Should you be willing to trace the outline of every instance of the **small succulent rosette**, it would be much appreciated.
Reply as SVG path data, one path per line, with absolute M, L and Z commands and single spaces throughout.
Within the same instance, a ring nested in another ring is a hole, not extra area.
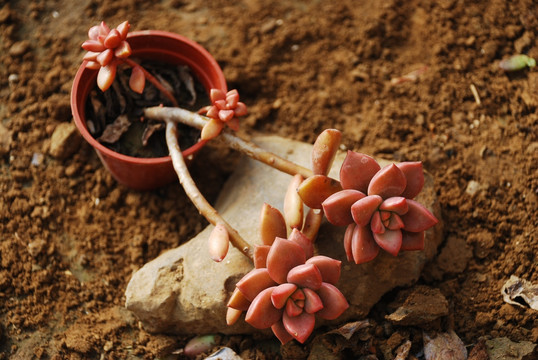
M 340 181 L 342 189 L 326 198 L 321 204 L 328 222 L 338 226 L 348 226 L 344 238 L 344 246 L 349 261 L 354 260 L 357 264 L 371 261 L 378 255 L 380 248 L 395 256 L 401 251 L 410 250 L 422 250 L 424 246 L 424 231 L 435 225 L 438 221 L 434 215 L 422 205 L 413 199 L 421 192 L 424 182 L 422 162 L 405 162 L 389 165 L 383 168 L 371 157 L 364 154 L 349 151 L 340 170 Z
M 239 101 L 239 94 L 237 90 L 231 90 L 226 93 L 218 89 L 211 89 L 210 94 L 212 105 L 202 108 L 199 112 L 210 118 L 209 122 L 203 127 L 201 135 L 201 140 L 208 140 L 218 136 L 224 127 L 227 126 L 236 132 L 239 128 L 239 121 L 238 117 L 247 115 L 248 111 L 246 105 L 242 102 Z
M 313 256 L 313 246 L 311 240 L 295 228 L 287 239 L 277 237 L 272 245 L 257 246 L 254 254 L 255 268 L 243 277 L 237 284 L 228 304 L 227 323 L 232 324 L 246 311 L 245 321 L 254 327 L 260 329 L 271 328 L 273 332 L 283 344 L 293 339 L 304 343 L 313 331 L 316 318 L 331 320 L 338 318 L 349 306 L 345 298 L 335 285 L 340 277 L 340 261 L 321 255 Z

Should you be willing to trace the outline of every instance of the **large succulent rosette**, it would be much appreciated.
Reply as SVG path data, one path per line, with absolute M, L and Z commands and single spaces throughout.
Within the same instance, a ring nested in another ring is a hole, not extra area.
M 389 165 L 383 168 L 369 155 L 349 151 L 340 169 L 340 181 L 343 190 L 336 192 L 323 201 L 322 206 L 328 221 L 337 226 L 348 226 L 345 235 L 344 244 L 348 260 L 353 260 L 358 264 L 373 260 L 378 254 L 381 248 L 395 256 L 402 250 L 421 250 L 424 246 L 424 231 L 439 222 L 434 215 L 422 205 L 412 199 L 418 195 L 422 189 L 424 182 L 422 162 L 405 162 Z
M 246 311 L 245 321 L 254 327 L 260 329 L 270 328 L 283 344 L 294 338 L 303 344 L 314 329 L 316 317 L 328 320 L 333 320 L 340 316 L 349 306 L 344 296 L 335 286 L 340 276 L 340 261 L 324 256 L 313 256 L 312 241 L 295 228 L 287 239 L 277 237 L 272 245 L 264 245 L 256 247 L 255 256 L 255 268 L 243 277 L 237 284 L 228 304 L 229 312 L 240 315 L 241 312 Z M 234 323 L 239 316 L 235 316 L 232 322 L 228 317 L 228 323 Z

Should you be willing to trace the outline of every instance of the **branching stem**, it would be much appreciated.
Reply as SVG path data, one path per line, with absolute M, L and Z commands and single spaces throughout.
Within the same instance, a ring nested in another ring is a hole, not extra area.
M 268 165 L 278 170 L 293 176 L 297 174 L 302 175 L 305 179 L 313 175 L 311 170 L 289 161 L 275 154 L 265 150 L 253 143 L 243 139 L 230 132 L 222 132 L 219 137 L 230 147 L 252 158 Z M 181 108 L 165 107 L 152 107 L 144 109 L 144 117 L 167 122 L 180 122 L 189 126 L 200 129 L 200 131 L 210 118 L 204 116 Z
M 224 220 L 217 211 L 209 203 L 201 193 L 193 180 L 185 163 L 177 138 L 177 125 L 172 121 L 166 121 L 166 140 L 174 168 L 178 176 L 180 182 L 189 198 L 203 216 L 213 225 L 220 223 L 224 225 L 228 233 L 231 244 L 235 247 L 253 262 L 253 250 L 249 243 L 244 240 L 235 229 Z

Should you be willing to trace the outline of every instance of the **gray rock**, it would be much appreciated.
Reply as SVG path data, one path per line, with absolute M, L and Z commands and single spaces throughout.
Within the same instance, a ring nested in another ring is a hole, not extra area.
M 200 334 L 218 332 L 229 334 L 252 332 L 256 330 L 242 320 L 232 326 L 227 326 L 225 321 L 226 303 L 238 280 L 252 268 L 251 262 L 233 247 L 222 263 L 214 263 L 207 253 L 207 239 L 213 227 L 209 226 L 188 242 L 159 256 L 134 273 L 126 290 L 126 307 L 136 315 L 147 331 L 181 334 Z M 342 242 L 344 229 L 327 224 L 323 224 L 316 244 L 320 253 L 342 260 L 343 264 L 339 287 L 350 303 L 350 307 L 337 322 L 366 316 L 372 306 L 387 292 L 396 287 L 412 285 L 418 279 L 425 263 L 434 257 L 442 237 L 442 225 L 440 224 L 426 232 L 426 247 L 424 251 L 409 252 L 393 257 L 383 252 L 372 262 L 360 265 L 347 262 Z M 291 177 L 251 159 L 243 159 L 225 185 L 215 206 L 227 221 L 238 230 L 243 237 L 252 243 L 259 243 L 258 226 L 259 213 L 264 202 L 282 210 L 283 198 Z M 311 145 L 273 136 L 254 139 L 261 146 L 304 166 L 309 167 Z M 426 176 L 426 183 L 418 200 L 433 211 L 440 218 L 431 176 Z M 338 170 L 346 154 L 339 154 L 335 162 L 331 176 L 338 179 Z

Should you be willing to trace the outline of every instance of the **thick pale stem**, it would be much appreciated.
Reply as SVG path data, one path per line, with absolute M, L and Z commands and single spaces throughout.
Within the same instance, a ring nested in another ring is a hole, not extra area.
M 264 163 L 280 171 L 284 172 L 293 176 L 298 174 L 303 176 L 303 178 L 307 178 L 313 175 L 311 170 L 289 161 L 273 153 L 267 151 L 259 147 L 253 143 L 228 132 L 224 132 L 219 136 L 228 146 L 254 159 Z M 201 115 L 181 108 L 161 107 L 152 107 L 144 109 L 144 116 L 155 120 L 179 122 L 201 130 L 207 122 L 209 118 Z
M 215 225 L 219 223 L 224 225 L 229 235 L 230 243 L 246 256 L 253 261 L 253 251 L 249 243 L 244 240 L 234 228 L 230 226 L 210 204 L 200 192 L 190 174 L 186 165 L 177 140 L 177 127 L 175 123 L 171 121 L 166 121 L 166 140 L 172 160 L 174 168 L 178 176 L 180 182 L 189 198 L 199 211 L 211 224 Z
M 174 106 L 179 106 L 174 96 L 150 73 L 141 66 L 132 60 L 127 58 L 122 60 L 131 67 L 133 68 L 137 66 L 140 67 L 143 72 L 146 79 L 150 82 L 164 95 L 171 101 Z

